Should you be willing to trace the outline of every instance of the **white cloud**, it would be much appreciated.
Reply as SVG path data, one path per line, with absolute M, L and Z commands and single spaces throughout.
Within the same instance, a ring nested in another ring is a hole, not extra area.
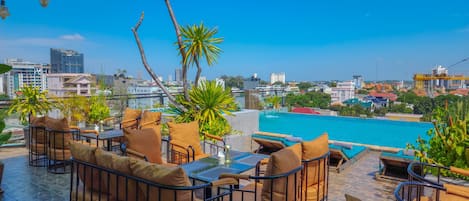
M 64 35 L 60 36 L 60 39 L 66 40 L 81 41 L 86 39 L 81 35 L 77 33 L 69 35 Z

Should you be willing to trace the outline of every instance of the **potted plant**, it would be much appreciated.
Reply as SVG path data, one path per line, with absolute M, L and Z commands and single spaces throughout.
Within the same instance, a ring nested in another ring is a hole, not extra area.
M 89 108 L 88 119 L 89 123 L 97 125 L 98 123 L 101 128 L 99 129 L 102 130 L 102 126 L 104 119 L 108 118 L 110 115 L 110 110 L 108 106 L 107 107 L 106 99 L 103 93 L 98 95 L 95 95 L 91 97 L 90 96 L 89 103 L 90 107 Z
M 19 116 L 19 119 L 22 124 L 25 125 L 24 130 L 26 148 L 27 146 L 29 149 L 29 124 L 32 116 L 43 115 L 50 111 L 52 108 L 52 103 L 49 101 L 47 96 L 48 92 L 46 91 L 41 91 L 39 87 L 35 86 L 28 86 L 30 85 L 22 87 L 16 94 L 18 95 L 13 100 L 7 112 L 8 116 L 16 112 Z
M 0 146 L 8 142 L 9 139 L 11 138 L 12 134 L 11 132 L 5 133 L 3 133 L 3 129 L 4 129 L 6 125 L 5 126 L 4 116 L 4 112 L 2 111 L 0 115 Z M 0 163 L 0 193 L 3 193 L 3 191 L 1 187 L 1 185 L 4 169 L 4 164 L 1 160 Z
M 82 122 L 84 125 L 84 120 L 86 120 L 88 114 L 90 109 L 87 97 L 86 96 L 82 96 L 75 94 L 72 95 L 66 98 L 57 98 L 56 100 L 57 104 L 56 107 L 60 110 L 62 115 L 67 118 L 71 125 L 79 126 Z

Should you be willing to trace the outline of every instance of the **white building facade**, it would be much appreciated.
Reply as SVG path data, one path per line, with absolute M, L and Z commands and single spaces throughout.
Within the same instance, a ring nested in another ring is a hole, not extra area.
M 339 102 L 341 103 L 346 100 L 353 98 L 355 98 L 355 83 L 353 80 L 351 81 L 338 82 L 336 87 L 333 87 L 331 91 L 331 103 L 335 103 Z
M 12 67 L 12 70 L 4 74 L 2 80 L 2 91 L 7 94 L 10 98 L 14 98 L 16 96 L 16 92 L 21 88 L 28 85 L 33 86 L 40 87 L 41 91 L 47 89 L 47 80 L 46 76 L 50 70 L 50 66 L 44 64 L 40 64 L 22 60 L 23 59 L 12 58 L 14 59 L 6 59 L 4 63 Z
M 270 78 L 270 84 L 273 84 L 277 82 L 281 82 L 281 83 L 285 84 L 285 77 L 286 77 L 284 72 L 279 72 L 281 73 L 271 73 Z
M 53 94 L 59 97 L 69 96 L 73 94 L 79 95 L 90 96 L 95 90 L 96 92 L 96 87 L 91 86 L 95 83 L 95 78 L 91 74 L 73 73 L 57 73 L 53 74 L 47 74 L 48 84 L 48 89 L 50 94 Z

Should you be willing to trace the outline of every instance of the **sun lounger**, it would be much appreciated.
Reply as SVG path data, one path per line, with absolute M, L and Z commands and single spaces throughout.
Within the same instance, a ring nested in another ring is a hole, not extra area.
M 337 172 L 339 173 L 346 168 L 351 165 L 359 159 L 366 153 L 369 151 L 366 147 L 362 146 L 353 145 L 340 143 L 334 143 L 329 145 L 330 153 L 330 162 L 331 167 L 335 167 Z
M 396 153 L 386 152 L 382 152 L 380 156 L 380 165 L 378 173 L 375 175 L 377 179 L 387 179 L 401 181 L 405 181 L 408 177 L 407 168 L 410 163 L 416 161 L 413 150 L 401 150 Z
M 259 146 L 259 148 L 254 152 L 258 153 L 269 154 L 277 151 L 281 149 L 295 144 L 299 142 L 297 141 L 293 141 L 287 140 L 291 137 L 291 135 L 262 132 L 257 132 L 251 135 L 252 141 L 255 141 Z
M 351 165 L 369 151 L 366 147 L 341 143 L 337 142 L 329 145 L 330 153 L 330 158 L 331 166 L 336 168 L 336 171 L 339 172 Z M 254 134 L 252 134 L 252 140 L 259 144 L 260 147 L 254 152 L 258 153 L 269 154 L 279 150 L 286 147 L 291 146 L 301 141 L 301 140 L 290 135 L 262 132 L 257 132 Z

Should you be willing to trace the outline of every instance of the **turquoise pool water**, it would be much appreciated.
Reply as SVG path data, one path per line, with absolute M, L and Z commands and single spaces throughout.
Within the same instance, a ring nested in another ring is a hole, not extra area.
M 261 112 L 259 122 L 261 131 L 289 134 L 296 136 L 301 137 L 305 140 L 310 140 L 315 138 L 325 132 L 329 134 L 329 139 L 336 140 L 382 146 L 400 148 L 404 148 L 407 143 L 414 143 L 418 136 L 427 137 L 426 132 L 433 127 L 431 123 L 406 122 L 385 120 L 327 116 L 299 114 L 287 113 L 265 113 Z

